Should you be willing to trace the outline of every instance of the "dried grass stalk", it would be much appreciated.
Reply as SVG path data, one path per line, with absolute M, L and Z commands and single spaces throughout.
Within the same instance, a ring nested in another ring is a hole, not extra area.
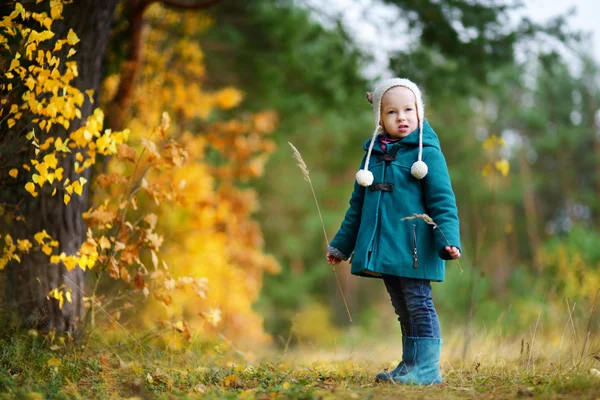
M 291 146 L 293 151 L 293 155 L 297 162 L 298 167 L 300 168 L 304 176 L 304 179 L 309 183 L 318 212 L 322 227 L 327 246 L 329 248 L 329 242 L 323 220 L 322 215 L 312 183 L 311 178 L 310 180 L 309 170 L 300 153 L 296 147 L 290 142 L 287 143 Z M 333 271 L 343 300 L 351 323 L 352 321 L 351 314 L 346 300 L 343 292 L 341 284 L 338 277 L 334 266 L 332 267 Z

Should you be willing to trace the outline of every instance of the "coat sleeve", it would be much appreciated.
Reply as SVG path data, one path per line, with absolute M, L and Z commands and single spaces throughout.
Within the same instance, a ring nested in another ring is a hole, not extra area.
M 349 207 L 339 230 L 330 244 L 329 251 L 335 256 L 344 260 L 347 260 L 353 252 L 355 247 L 361 220 L 362 209 L 365 191 L 365 187 L 361 186 L 355 181 L 352 195 L 349 202 Z M 362 159 L 361 168 L 364 166 L 365 158 Z
M 428 167 L 428 173 L 423 180 L 423 187 L 426 210 L 428 214 L 439 227 L 434 229 L 435 248 L 438 249 L 438 255 L 443 259 L 448 260 L 452 259 L 445 249 L 446 246 L 453 246 L 460 249 L 460 237 L 458 212 L 454 193 L 452 189 L 450 177 L 445 159 L 441 151 L 437 149 L 434 149 L 425 156 L 424 160 Z

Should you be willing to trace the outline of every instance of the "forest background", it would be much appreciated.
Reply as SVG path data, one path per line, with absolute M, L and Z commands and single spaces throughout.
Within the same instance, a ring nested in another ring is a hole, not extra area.
M 557 352 L 568 351 L 580 361 L 599 354 L 597 296 L 600 289 L 600 208 L 600 75 L 586 37 L 568 24 L 568 15 L 541 23 L 512 17 L 518 4 L 420 0 L 386 0 L 380 3 L 403 18 L 399 34 L 406 45 L 382 64 L 352 39 L 361 32 L 312 2 L 264 0 L 246 1 L 139 0 L 91 2 L 51 1 L 2 2 L 0 24 L 2 112 L 0 119 L 0 261 L 3 309 L 7 336 L 24 327 L 59 336 L 62 344 L 97 338 L 105 349 L 132 338 L 137 345 L 182 350 L 220 341 L 250 359 L 262 354 L 261 346 L 286 353 L 296 346 L 312 348 L 314 358 L 363 351 L 374 356 L 394 350 L 400 330 L 381 281 L 351 277 L 347 263 L 332 270 L 325 260 L 326 241 L 311 190 L 287 143 L 294 143 L 307 165 L 329 238 L 337 231 L 346 209 L 365 140 L 372 130 L 371 109 L 364 96 L 382 76 L 403 76 L 418 82 L 425 93 L 428 119 L 438 133 L 447 160 L 460 213 L 463 250 L 460 267 L 449 261 L 446 281 L 433 287 L 450 359 L 475 360 L 489 349 L 504 345 L 521 358 L 553 357 L 534 347 L 536 340 Z

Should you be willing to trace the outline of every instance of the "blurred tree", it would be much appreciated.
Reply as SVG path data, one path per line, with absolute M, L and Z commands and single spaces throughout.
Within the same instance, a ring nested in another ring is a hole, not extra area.
M 352 183 L 354 173 L 348 168 L 358 168 L 363 150 L 355 143 L 362 142 L 372 123 L 365 92 L 368 86 L 360 71 L 367 60 L 351 41 L 341 25 L 328 30 L 313 20 L 308 10 L 297 7 L 293 1 L 258 0 L 251 2 L 224 2 L 210 10 L 218 22 L 203 42 L 209 73 L 218 77 L 211 85 L 228 80 L 246 93 L 245 105 L 251 109 L 273 108 L 280 115 L 280 124 L 274 137 L 279 145 L 266 167 L 265 178 L 256 184 L 261 200 L 259 216 L 265 233 L 266 248 L 277 256 L 283 267 L 281 275 L 266 278 L 261 307 L 267 319 L 269 331 L 286 335 L 291 320 L 299 309 L 308 304 L 310 296 L 315 296 L 334 305 L 340 320 L 348 320 L 331 270 L 324 261 L 325 242 L 309 187 L 293 160 L 288 141 L 297 146 L 309 168 L 312 181 L 324 212 L 325 223 L 331 236 L 339 226 L 339 212 L 347 206 L 348 188 Z M 356 302 L 349 283 L 346 287 L 348 300 Z

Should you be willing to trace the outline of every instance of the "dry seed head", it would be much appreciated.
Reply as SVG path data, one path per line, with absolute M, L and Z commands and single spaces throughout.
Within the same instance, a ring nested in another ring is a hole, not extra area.
M 309 170 L 300 153 L 294 145 L 290 142 L 287 143 L 292 147 L 294 155 L 294 158 L 298 161 L 297 165 L 302 170 L 304 177 L 307 181 L 311 182 L 309 175 Z
M 409 220 L 420 219 L 426 222 L 427 224 L 432 225 L 436 227 L 438 227 L 431 217 L 426 214 L 418 214 L 416 213 L 411 216 L 403 218 L 401 219 L 403 220 Z

